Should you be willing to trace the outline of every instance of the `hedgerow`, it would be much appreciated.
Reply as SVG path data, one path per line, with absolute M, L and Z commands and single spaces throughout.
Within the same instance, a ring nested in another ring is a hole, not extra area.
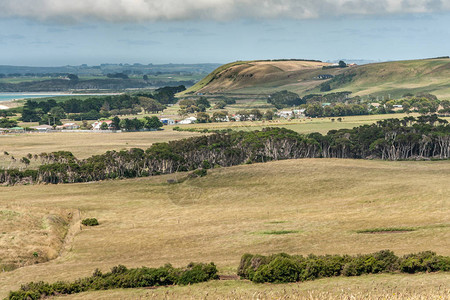
M 440 256 L 433 252 L 429 251 L 406 255 L 402 257 L 397 256 L 391 251 L 385 250 L 369 254 L 352 256 L 346 255 L 326 255 L 320 256 L 310 255 L 306 257 L 300 256 L 293 256 L 283 253 L 266 256 L 247 254 L 243 255 L 238 270 L 238 275 L 246 279 L 259 283 L 267 282 L 278 283 L 294 282 L 318 279 L 318 278 L 338 276 L 359 276 L 365 274 L 372 274 L 388 272 L 401 272 L 410 273 L 425 272 L 450 271 L 450 257 L 446 256 Z
M 92 276 L 79 279 L 73 282 L 68 282 L 60 281 L 52 284 L 44 282 L 33 282 L 22 285 L 18 291 L 10 291 L 8 299 L 12 300 L 33 299 L 38 299 L 50 296 L 59 295 L 72 294 L 94 290 L 105 290 L 119 288 L 131 288 L 176 285 L 184 285 L 197 283 L 211 280 L 218 279 L 217 269 L 214 263 L 205 264 L 199 263 L 191 263 L 185 268 L 175 268 L 168 264 L 159 268 L 149 268 L 145 267 L 129 269 L 122 265 L 114 266 L 110 272 L 104 274 L 96 268 Z

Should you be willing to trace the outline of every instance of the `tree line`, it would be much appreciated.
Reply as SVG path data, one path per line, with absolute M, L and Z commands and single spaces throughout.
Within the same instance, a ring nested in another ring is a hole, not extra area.
M 205 165 L 225 167 L 247 163 L 304 158 L 341 158 L 397 160 L 423 158 L 450 159 L 450 125 L 446 121 L 435 116 L 408 117 L 403 119 L 387 119 L 371 125 L 365 125 L 349 129 L 331 130 L 325 136 L 319 133 L 301 134 L 285 128 L 265 128 L 260 131 L 219 131 L 214 134 L 163 143 L 156 143 L 146 150 L 135 148 L 129 150 L 111 151 L 82 160 L 77 159 L 69 152 L 44 153 L 39 156 L 43 161 L 37 169 L 10 169 L 0 170 L 0 183 L 12 185 L 18 183 L 66 183 L 96 181 L 107 179 L 150 176 L 198 169 Z
M 64 101 L 57 102 L 54 98 L 45 101 L 27 100 L 22 110 L 22 115 L 21 120 L 25 122 L 38 122 L 41 124 L 59 124 L 61 119 L 66 118 L 74 120 L 96 120 L 102 118 L 107 118 L 113 115 L 138 114 L 143 110 L 146 112 L 158 112 L 164 110 L 168 104 L 172 104 L 177 102 L 175 94 L 185 89 L 184 85 L 175 87 L 166 87 L 157 89 L 152 92 L 140 92 L 133 94 L 125 94 L 109 96 L 93 97 L 84 100 L 74 98 Z

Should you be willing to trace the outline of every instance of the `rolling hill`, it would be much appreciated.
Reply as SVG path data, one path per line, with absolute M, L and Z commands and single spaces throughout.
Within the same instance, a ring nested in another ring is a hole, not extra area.
M 243 61 L 222 65 L 184 93 L 219 94 L 223 93 L 240 94 L 266 94 L 281 90 L 289 90 L 302 95 L 314 93 L 320 93 L 320 85 L 327 81 L 332 88 L 330 92 L 351 91 L 354 95 L 365 96 L 369 95 L 399 97 L 408 92 L 414 93 L 423 92 L 432 93 L 441 98 L 450 98 L 450 58 L 445 58 L 430 59 L 376 63 L 344 68 L 325 68 L 331 64 L 315 61 L 287 60 L 263 61 Z M 320 75 L 331 75 L 332 78 L 320 79 Z

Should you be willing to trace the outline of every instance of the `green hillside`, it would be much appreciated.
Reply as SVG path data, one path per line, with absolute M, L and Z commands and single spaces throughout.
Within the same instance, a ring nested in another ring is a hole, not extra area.
M 357 95 L 367 95 L 371 94 L 378 95 L 385 95 L 389 94 L 394 97 L 402 95 L 407 92 L 414 93 L 423 92 L 432 93 L 440 97 L 450 97 L 450 59 L 432 59 L 390 62 L 371 64 L 359 66 L 347 69 L 339 76 L 337 76 L 329 81 L 333 91 L 342 91 L 346 90 L 354 92 Z
M 330 92 L 350 91 L 359 96 L 382 96 L 399 97 L 408 92 L 412 93 L 425 92 L 434 94 L 441 98 L 450 98 L 450 58 L 444 58 L 377 63 L 343 68 L 322 68 L 330 64 L 318 62 L 309 62 L 293 60 L 285 61 L 259 61 L 235 62 L 221 66 L 188 90 L 184 94 L 202 93 L 207 94 L 221 94 L 225 93 L 238 94 L 267 94 L 281 90 L 289 90 L 302 95 L 314 93 L 320 93 L 320 86 L 328 81 L 332 88 Z M 333 75 L 332 79 L 319 79 L 319 75 Z

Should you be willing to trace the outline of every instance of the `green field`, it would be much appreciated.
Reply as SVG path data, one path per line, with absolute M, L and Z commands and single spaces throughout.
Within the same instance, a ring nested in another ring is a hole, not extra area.
M 308 118 L 288 120 L 289 119 L 280 119 L 272 121 L 255 121 L 235 122 L 198 124 L 186 125 L 177 125 L 181 128 L 189 128 L 202 129 L 217 130 L 228 129 L 249 131 L 250 130 L 260 130 L 265 127 L 282 127 L 290 129 L 300 133 L 306 133 L 318 132 L 324 134 L 331 130 L 348 129 L 359 126 L 371 124 L 383 119 L 396 118 L 403 118 L 407 116 L 419 117 L 419 114 L 414 113 L 410 114 L 398 113 L 396 114 L 373 115 L 357 116 L 351 116 L 341 117 L 342 121 L 337 121 L 337 117 L 331 118 Z M 450 121 L 450 118 L 442 118 Z
M 0 188 L 0 211 L 10 211 L 9 215 L 42 218 L 41 214 L 73 212 L 72 225 L 62 250 L 54 249 L 60 256 L 47 262 L 26 266 L 13 271 L 0 273 L 0 297 L 6 296 L 8 290 L 18 288 L 22 283 L 42 280 L 46 281 L 69 280 L 89 275 L 97 268 L 105 271 L 119 263 L 129 267 L 160 266 L 168 262 L 180 267 L 192 261 L 216 263 L 222 275 L 235 274 L 241 255 L 248 252 L 266 254 L 282 252 L 297 254 L 349 254 L 368 253 L 389 248 L 399 255 L 431 249 L 442 255 L 449 255 L 450 224 L 448 217 L 450 211 L 448 179 L 450 175 L 450 161 L 407 161 L 399 162 L 340 159 L 301 159 L 240 166 L 210 170 L 206 177 L 190 179 L 178 184 L 168 184 L 166 180 L 181 178 L 183 173 L 128 180 L 117 180 L 79 184 L 17 186 Z M 287 295 L 327 295 L 332 298 L 344 290 L 344 294 L 360 296 L 371 295 L 394 299 L 402 293 L 416 299 L 421 295 L 448 296 L 448 273 L 437 274 L 364 276 L 356 278 L 333 278 L 299 284 L 279 285 L 260 285 L 232 280 L 183 287 L 95 292 L 75 295 L 71 299 L 159 297 L 157 298 L 196 298 L 207 293 L 213 298 L 245 298 L 260 293 L 262 300 Z M 34 259 L 32 253 L 41 251 L 38 237 L 44 232 L 20 225 L 21 217 L 16 217 L 17 226 L 0 235 L 0 249 L 19 247 L 25 241 L 28 246 L 21 259 Z M 415 231 L 381 234 L 358 233 L 360 229 L 418 227 Z M 96 216 L 101 226 L 80 229 L 79 219 Z M 11 219 L 0 217 L 0 228 L 11 223 Z M 288 234 L 261 234 L 276 231 L 292 232 Z

